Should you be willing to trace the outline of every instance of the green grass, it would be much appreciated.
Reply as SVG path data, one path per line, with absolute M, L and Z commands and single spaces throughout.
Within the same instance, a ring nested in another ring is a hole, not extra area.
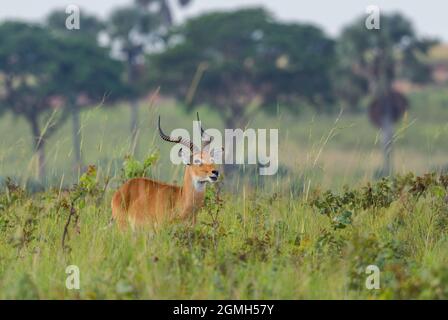
M 293 179 L 310 180 L 313 185 L 338 188 L 345 184 L 361 183 L 371 180 L 382 165 L 380 138 L 380 132 L 371 126 L 365 114 L 317 115 L 308 110 L 301 110 L 294 116 L 279 106 L 277 114 L 271 117 L 260 112 L 249 124 L 250 128 L 279 129 L 280 140 L 279 149 L 279 159 L 280 165 L 287 176 Z M 397 124 L 394 155 L 395 168 L 397 173 L 413 172 L 422 173 L 447 166 L 448 150 L 448 96 L 445 88 L 430 88 L 410 95 L 411 107 L 404 120 Z M 104 106 L 87 110 L 82 113 L 82 155 L 85 164 L 96 164 L 113 176 L 120 170 L 124 155 L 131 152 L 129 129 L 129 108 L 123 105 L 115 108 Z M 160 149 L 161 159 L 154 173 L 155 177 L 168 181 L 180 180 L 181 171 L 169 162 L 169 152 L 171 145 L 161 141 L 156 132 L 156 116 L 161 113 L 165 129 L 186 128 L 191 131 L 192 122 L 195 118 L 194 112 L 188 113 L 180 107 L 170 102 L 163 101 L 150 110 L 145 103 L 141 105 L 139 124 L 139 141 L 136 154 L 136 158 L 142 158 L 154 148 Z M 11 176 L 26 180 L 35 179 L 36 168 L 31 145 L 30 130 L 23 119 L 6 114 L 0 120 L 0 178 Z M 67 122 L 47 143 L 47 171 L 50 185 L 70 184 L 76 181 L 79 174 L 73 170 L 73 152 L 71 140 L 71 123 Z M 223 124 L 218 114 L 209 109 L 201 108 L 201 116 L 206 127 L 223 129 Z
M 321 193 L 307 199 L 246 192 L 239 196 L 225 195 L 222 207 L 210 199 L 199 215 L 199 223 L 193 227 L 186 224 L 172 224 L 157 230 L 120 232 L 115 226 L 109 227 L 109 195 L 105 198 L 88 196 L 76 206 L 79 214 L 78 225 L 71 223 L 64 250 L 60 242 L 69 212 L 58 205 L 68 194 L 56 191 L 30 196 L 15 190 L 1 193 L 0 228 L 0 298 L 63 299 L 381 299 L 448 298 L 448 273 L 446 267 L 448 260 L 448 211 L 446 187 L 435 186 L 430 182 L 421 196 L 409 187 L 393 193 L 377 185 L 373 186 L 373 198 L 366 196 L 367 189 L 355 189 L 357 204 L 370 203 L 365 209 L 345 201 L 339 208 L 351 208 L 352 218 L 337 227 L 334 221 L 339 214 L 338 210 L 327 215 L 319 213 L 322 208 L 334 208 L 330 205 L 316 205 L 316 199 L 328 201 L 328 195 Z M 368 290 L 365 286 L 367 265 L 378 265 L 381 272 L 379 290 Z M 65 286 L 67 275 L 65 271 L 68 265 L 77 265 L 80 271 L 80 290 L 68 290 Z M 414 179 L 411 185 L 417 185 Z
M 306 109 L 293 116 L 280 108 L 275 116 L 258 115 L 249 123 L 251 128 L 279 128 L 281 174 L 265 178 L 265 188 L 258 189 L 244 179 L 223 182 L 239 186 L 239 193 L 225 192 L 223 208 L 211 203 L 199 213 L 199 221 L 195 227 L 175 223 L 156 231 L 119 232 L 115 226 L 109 227 L 111 194 L 119 184 L 124 156 L 130 152 L 128 108 L 122 106 L 114 109 L 101 107 L 82 112 L 82 151 L 84 163 L 97 165 L 99 189 L 103 191 L 102 179 L 109 175 L 113 179 L 103 193 L 83 197 L 75 206 L 80 219 L 78 225 L 71 221 L 64 250 L 61 241 L 69 211 L 62 205 L 74 194 L 59 190 L 78 181 L 79 173 L 72 170 L 71 126 L 68 122 L 47 144 L 48 187 L 55 187 L 43 193 L 29 194 L 8 190 L 2 185 L 0 192 L 0 298 L 83 299 L 172 299 L 176 298 L 245 299 L 373 299 L 448 298 L 448 275 L 446 267 L 448 260 L 448 210 L 446 187 L 433 186 L 417 197 L 409 188 L 395 195 L 388 205 L 364 208 L 341 208 L 326 215 L 316 206 L 314 190 L 330 189 L 335 198 L 346 184 L 359 197 L 366 190 L 361 187 L 374 180 L 375 173 L 381 166 L 379 132 L 369 124 L 364 114 L 316 115 Z M 418 174 L 446 167 L 448 155 L 448 99 L 444 88 L 433 88 L 411 94 L 411 109 L 397 128 L 394 158 L 396 173 L 414 172 Z M 170 145 L 159 141 L 155 126 L 156 114 L 162 114 L 166 129 L 190 128 L 195 113 L 186 114 L 179 106 L 163 101 L 157 109 L 141 108 L 139 142 L 135 158 L 141 159 L 156 148 L 160 150 L 160 160 L 151 170 L 151 176 L 168 182 L 179 181 L 183 169 L 169 163 Z M 0 177 L 14 177 L 22 183 L 35 178 L 35 166 L 28 127 L 22 119 L 6 115 L 0 121 Z M 381 272 L 381 290 L 365 289 L 365 268 L 371 264 L 379 265 Z M 65 270 L 71 264 L 80 268 L 81 290 L 67 290 Z M 222 122 L 216 112 L 201 108 L 201 116 L 207 127 L 223 128 Z M 335 227 L 335 222 L 348 209 L 353 216 L 342 229 Z M 320 192 L 320 197 L 329 201 L 328 194 Z M 358 205 L 365 198 L 357 198 Z

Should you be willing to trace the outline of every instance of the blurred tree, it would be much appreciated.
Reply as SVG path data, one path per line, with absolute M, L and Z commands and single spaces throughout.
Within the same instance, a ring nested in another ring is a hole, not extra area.
M 15 115 L 22 116 L 28 121 L 32 130 L 34 146 L 38 156 L 38 175 L 40 179 L 45 178 L 45 145 L 48 140 L 71 114 L 77 114 L 80 106 L 88 104 L 108 98 L 120 97 L 126 89 L 120 81 L 120 77 L 122 73 L 120 62 L 112 60 L 109 55 L 108 49 L 99 47 L 96 43 L 87 38 L 60 36 L 43 27 L 17 22 L 7 22 L 0 25 L 0 72 L 2 80 L 0 90 L 0 109 L 11 111 Z M 79 153 L 79 140 L 76 141 L 75 153 Z M 77 155 L 76 161 L 80 161 L 80 155 Z
M 37 153 L 38 165 L 38 177 L 42 180 L 45 176 L 45 144 L 50 136 L 54 134 L 67 117 L 68 113 L 64 110 L 57 112 L 58 117 L 54 117 L 55 111 L 59 107 L 52 85 L 52 74 L 57 68 L 57 43 L 45 29 L 36 25 L 30 25 L 19 22 L 5 22 L 0 25 L 0 80 L 0 109 L 9 111 L 18 116 L 23 116 L 29 124 L 32 132 L 34 149 Z
M 383 170 L 383 174 L 388 175 L 392 172 L 392 165 L 391 160 L 393 136 L 393 125 L 401 116 L 407 105 L 407 99 L 394 89 L 394 82 L 398 79 L 405 79 L 415 82 L 422 83 L 430 81 L 430 70 L 422 58 L 426 55 L 429 49 L 435 42 L 425 39 L 419 39 L 416 35 L 410 21 L 399 14 L 381 15 L 381 22 L 380 29 L 374 29 L 370 30 L 365 27 L 365 17 L 360 18 L 344 29 L 337 44 L 336 49 L 338 56 L 339 66 L 336 72 L 337 78 L 335 82 L 336 90 L 340 97 L 351 105 L 357 105 L 362 97 L 367 96 L 371 98 L 370 113 L 373 122 L 383 130 L 383 145 L 385 161 Z
M 158 32 L 160 29 L 161 21 L 152 6 L 157 0 L 149 0 L 144 3 L 141 1 L 136 1 L 134 5 L 118 8 L 113 11 L 108 22 L 108 32 L 110 37 L 113 42 L 113 47 L 117 48 L 121 55 L 125 60 L 127 64 L 127 81 L 132 90 L 132 96 L 130 105 L 131 109 L 131 144 L 134 149 L 137 143 L 138 115 L 138 98 L 144 91 L 138 84 L 139 78 L 139 66 L 141 66 L 143 54 L 145 47 L 153 45 L 159 40 Z
M 81 22 L 79 31 L 75 29 L 71 30 L 66 28 L 66 20 L 68 15 L 64 10 L 58 9 L 51 12 L 47 15 L 46 21 L 46 25 L 52 30 L 62 34 L 67 37 L 72 37 L 76 35 L 84 38 L 88 38 L 95 42 L 97 42 L 100 32 L 104 31 L 106 27 L 105 23 L 95 16 L 87 13 L 83 10 L 80 16 Z
M 172 7 L 168 0 L 135 0 L 133 5 L 116 9 L 112 13 L 108 22 L 108 33 L 113 43 L 127 63 L 127 79 L 128 83 L 133 90 L 131 102 L 131 125 L 132 145 L 134 150 L 137 144 L 138 110 L 138 97 L 147 92 L 147 89 L 140 86 L 139 84 L 141 77 L 140 72 L 144 63 L 144 52 L 154 50 L 162 40 L 161 37 L 173 23 Z M 179 5 L 184 6 L 191 2 L 191 0 L 178 0 Z
M 81 28 L 77 30 L 69 30 L 65 27 L 66 11 L 56 10 L 47 17 L 47 24 L 58 42 L 58 49 L 60 53 L 57 60 L 58 66 L 53 75 L 54 79 L 55 92 L 59 93 L 67 107 L 72 111 L 73 145 L 75 161 L 75 168 L 79 169 L 82 165 L 80 136 L 81 132 L 79 116 L 79 112 L 82 107 L 90 106 L 94 103 L 101 103 L 107 98 L 109 102 L 121 98 L 128 97 L 127 88 L 121 78 L 123 72 L 121 62 L 111 59 L 109 49 L 98 46 L 99 33 L 105 29 L 105 24 L 94 16 L 83 13 L 81 17 Z
M 284 103 L 290 107 L 294 107 L 298 100 L 305 101 L 316 106 L 321 106 L 331 101 L 330 69 L 334 62 L 333 42 L 325 36 L 321 30 L 310 25 L 286 24 L 275 21 L 265 10 L 256 8 L 228 12 L 210 13 L 190 20 L 185 24 L 171 31 L 167 38 L 167 47 L 163 52 L 150 55 L 149 59 L 151 67 L 150 82 L 161 86 L 164 93 L 173 95 L 186 101 L 187 105 L 210 104 L 222 115 L 226 128 L 244 128 L 250 119 L 261 107 L 275 106 L 279 103 Z M 275 108 L 265 108 L 265 110 L 275 110 Z
M 121 62 L 111 59 L 109 49 L 98 47 L 98 45 L 82 38 L 63 38 L 59 38 L 58 47 L 60 54 L 58 57 L 58 69 L 53 73 L 54 85 L 54 91 L 63 97 L 64 104 L 71 110 L 73 125 L 73 138 L 75 161 L 75 168 L 79 169 L 82 165 L 80 135 L 81 137 L 81 130 L 79 116 L 79 110 L 83 107 L 91 106 L 95 104 L 103 104 L 106 99 L 108 103 L 121 99 L 129 97 L 129 91 L 122 79 L 123 70 Z
M 333 42 L 324 35 L 322 31 L 314 26 L 276 22 L 268 12 L 259 8 L 252 8 L 228 12 L 209 13 L 190 20 L 183 25 L 171 31 L 166 40 L 167 47 L 163 52 L 149 55 L 151 70 L 149 77 L 150 83 L 161 85 L 163 93 L 173 95 L 184 101 L 189 108 L 202 104 L 209 105 L 221 114 L 226 128 L 244 128 L 255 114 L 261 110 L 275 112 L 279 103 L 296 111 L 301 103 L 307 103 L 317 107 L 329 105 L 332 97 L 330 77 L 334 59 Z M 229 174 L 234 173 L 235 165 L 225 165 L 225 171 Z
M 159 6 L 159 12 L 161 17 L 165 24 L 169 26 L 173 25 L 174 21 L 173 16 L 173 12 L 172 5 L 169 0 L 136 0 L 136 3 L 144 7 L 146 7 L 150 5 L 154 5 Z M 180 7 L 184 7 L 188 5 L 193 1 L 191 0 L 177 0 L 177 2 Z

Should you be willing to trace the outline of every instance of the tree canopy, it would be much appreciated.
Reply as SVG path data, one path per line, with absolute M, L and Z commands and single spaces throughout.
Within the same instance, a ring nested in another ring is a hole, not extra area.
M 369 112 L 372 122 L 382 129 L 383 136 L 384 162 L 383 175 L 389 175 L 392 171 L 392 162 L 391 158 L 393 139 L 393 124 L 400 119 L 408 105 L 407 100 L 402 93 L 398 92 L 394 86 L 396 79 L 406 79 L 413 82 L 424 83 L 430 81 L 430 69 L 423 59 L 434 42 L 430 40 L 418 38 L 410 21 L 400 14 L 382 14 L 380 28 L 370 30 L 365 27 L 364 18 L 360 18 L 345 28 L 337 43 L 338 67 L 336 74 L 339 80 L 335 84 L 336 91 L 341 98 L 349 103 L 352 107 L 357 105 L 360 99 L 367 97 L 369 101 Z
M 155 85 L 162 85 L 162 93 L 173 95 L 187 102 L 188 105 L 209 104 L 215 106 L 224 117 L 226 125 L 234 127 L 245 125 L 256 107 L 267 107 L 282 103 L 292 107 L 297 100 L 303 100 L 313 104 L 321 104 L 331 99 L 331 90 L 330 73 L 334 59 L 333 42 L 319 29 L 310 25 L 278 23 L 266 10 L 256 8 L 227 12 L 218 12 L 201 15 L 172 30 L 166 39 L 167 47 L 163 52 L 151 55 L 148 73 L 150 82 Z
M 336 89 L 340 96 L 352 105 L 356 105 L 363 96 L 374 94 L 377 90 L 388 91 L 396 79 L 406 79 L 418 83 L 424 83 L 430 81 L 430 69 L 424 58 L 430 48 L 435 42 L 434 40 L 424 39 L 417 37 L 411 22 L 405 17 L 400 14 L 382 14 L 381 19 L 381 26 L 379 30 L 375 29 L 371 30 L 367 29 L 364 23 L 365 17 L 360 17 L 345 28 L 337 42 L 336 50 L 338 57 L 338 70 L 336 74 L 339 81 L 335 82 Z M 378 85 L 384 87 L 379 89 Z
M 95 16 L 87 13 L 83 10 L 81 16 L 80 14 L 81 25 L 79 30 L 74 29 L 72 30 L 67 29 L 66 26 L 67 13 L 63 10 L 58 9 L 49 13 L 46 19 L 46 24 L 50 29 L 62 34 L 67 37 L 80 36 L 91 39 L 95 43 L 100 32 L 105 30 L 106 26 L 105 22 L 101 20 Z
M 39 169 L 41 178 L 45 175 L 44 162 L 44 145 L 47 140 L 68 117 L 73 110 L 67 106 L 77 103 L 81 97 L 85 104 L 95 101 L 101 102 L 102 98 L 119 96 L 126 89 L 121 82 L 122 68 L 121 63 L 111 59 L 108 50 L 100 47 L 87 38 L 62 36 L 52 32 L 46 27 L 18 22 L 6 22 L 0 25 L 0 80 L 0 110 L 9 111 L 18 116 L 22 116 L 29 122 L 32 132 L 34 145 L 39 157 Z

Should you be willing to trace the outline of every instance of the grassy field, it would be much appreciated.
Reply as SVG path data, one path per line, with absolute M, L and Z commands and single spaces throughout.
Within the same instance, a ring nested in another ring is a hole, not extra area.
M 206 207 L 199 213 L 199 223 L 194 227 L 182 224 L 173 224 L 157 230 L 121 233 L 115 226 L 109 227 L 109 198 L 103 196 L 101 183 L 96 184 L 71 206 L 73 195 L 78 193 L 78 189 L 63 193 L 55 191 L 29 197 L 12 185 L 0 196 L 0 298 L 91 299 L 207 299 L 371 299 L 448 298 L 448 224 L 448 199 L 446 195 L 448 176 L 440 177 L 435 175 L 421 178 L 409 177 L 391 181 L 385 180 L 363 188 L 346 190 L 340 194 L 314 191 L 307 199 L 245 192 L 241 196 L 223 195 L 222 202 L 209 196 Z M 75 264 L 80 270 L 80 290 L 66 290 L 66 268 Z M 366 270 L 368 265 L 376 265 L 380 271 L 380 289 L 368 290 L 365 285 L 367 277 Z M 68 234 L 63 247 L 62 238 L 72 207 L 76 212 L 67 228 Z
M 115 226 L 109 226 L 111 193 L 123 179 L 123 158 L 130 150 L 128 127 L 128 109 L 124 107 L 113 109 L 100 107 L 82 113 L 82 146 L 84 162 L 95 165 L 99 171 L 80 177 L 72 169 L 72 154 L 69 123 L 49 141 L 47 151 L 49 178 L 47 191 L 31 194 L 19 187 L 28 179 L 34 179 L 35 171 L 29 131 L 24 122 L 8 115 L 0 119 L 0 177 L 14 177 L 18 184 L 5 181 L 0 190 L 0 298 L 83 299 L 151 299 L 155 298 L 268 299 L 369 299 L 448 298 L 448 200 L 447 195 L 448 177 L 438 174 L 417 177 L 412 175 L 379 181 L 373 178 L 381 163 L 379 132 L 370 126 L 364 115 L 315 115 L 306 109 L 293 117 L 280 109 L 274 118 L 260 114 L 248 126 L 254 128 L 280 128 L 280 154 L 281 174 L 268 179 L 269 187 L 258 190 L 241 180 L 239 193 L 223 192 L 218 199 L 209 192 L 206 207 L 200 212 L 197 226 L 175 224 L 156 230 L 120 233 Z M 448 95 L 440 88 L 415 93 L 411 97 L 412 107 L 397 129 L 394 158 L 397 173 L 413 172 L 417 175 L 446 167 L 448 156 Z M 190 127 L 194 114 L 186 114 L 175 105 L 165 103 L 153 110 L 141 109 L 140 140 L 135 157 L 141 159 L 156 148 L 160 150 L 160 159 L 151 170 L 151 176 L 168 181 L 178 181 L 182 169 L 168 163 L 169 146 L 158 141 L 155 129 L 155 115 L 159 113 L 166 119 L 166 128 Z M 377 265 L 381 273 L 380 290 L 368 290 L 365 285 L 367 265 Z M 65 268 L 75 264 L 80 270 L 80 290 L 67 290 Z M 202 109 L 201 114 L 207 127 L 223 128 L 218 114 Z M 75 181 L 78 185 L 67 189 Z
M 371 180 L 382 166 L 382 158 L 380 142 L 380 132 L 371 126 L 365 114 L 317 115 L 308 110 L 300 110 L 297 115 L 292 115 L 280 107 L 275 116 L 267 116 L 261 113 L 248 124 L 250 128 L 270 128 L 279 129 L 279 161 L 283 174 L 291 179 L 329 188 L 339 188 L 344 184 L 362 183 Z M 411 172 L 422 173 L 445 167 L 448 163 L 448 96 L 445 88 L 435 88 L 415 93 L 410 97 L 411 107 L 408 113 L 396 129 L 394 159 L 396 172 L 401 173 Z M 85 164 L 95 164 L 113 177 L 119 172 L 125 155 L 131 152 L 129 128 L 129 108 L 123 105 L 113 109 L 103 106 L 84 111 L 82 115 L 82 155 Z M 169 152 L 171 145 L 161 141 L 157 134 L 156 127 L 157 114 L 161 114 L 166 130 L 177 128 L 185 128 L 191 131 L 195 113 L 187 113 L 179 107 L 169 102 L 162 102 L 150 110 L 144 103 L 140 111 L 139 136 L 136 157 L 141 159 L 155 148 L 160 150 L 160 160 L 153 173 L 155 177 L 168 181 L 180 180 L 181 174 L 180 168 L 173 166 L 169 160 Z M 15 177 L 20 180 L 35 179 L 36 168 L 31 146 L 30 130 L 24 120 L 7 114 L 0 119 L 0 178 Z M 49 185 L 69 185 L 77 180 L 79 173 L 73 171 L 73 152 L 71 138 L 71 123 L 67 122 L 47 143 L 47 167 Z M 199 111 L 206 127 L 222 129 L 223 125 L 219 115 L 203 107 Z M 272 182 L 279 177 L 272 177 Z

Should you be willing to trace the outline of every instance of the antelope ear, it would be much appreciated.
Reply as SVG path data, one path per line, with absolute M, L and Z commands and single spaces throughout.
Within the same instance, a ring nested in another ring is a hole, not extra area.
M 183 148 L 179 149 L 179 157 L 181 157 L 182 161 L 185 165 L 189 165 L 190 163 L 190 151 Z
M 221 148 L 214 148 L 210 150 L 210 155 L 215 161 L 215 163 L 220 164 L 222 163 L 222 159 L 224 150 L 221 146 Z

